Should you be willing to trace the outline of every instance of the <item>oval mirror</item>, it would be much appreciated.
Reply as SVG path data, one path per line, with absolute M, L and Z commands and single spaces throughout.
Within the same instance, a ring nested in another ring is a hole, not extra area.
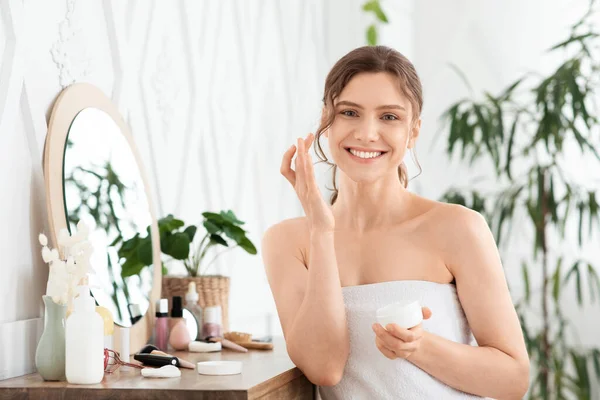
M 110 309 L 116 325 L 115 338 L 122 326 L 130 328 L 130 343 L 132 352 L 139 350 L 149 339 L 154 318 L 154 303 L 160 298 L 161 274 L 159 235 L 148 184 L 139 156 L 128 127 L 111 101 L 95 86 L 83 82 L 70 86 L 61 92 L 52 110 L 44 153 L 44 169 L 51 234 L 54 244 L 61 229 L 66 228 L 72 233 L 81 219 L 90 227 L 89 239 L 94 247 L 90 265 L 94 272 L 89 278 L 92 293 L 98 304 Z M 136 257 L 123 257 L 123 243 L 136 236 L 145 237 L 150 234 L 152 239 L 149 245 L 137 250 Z M 151 264 L 150 268 L 140 268 Z
M 67 136 L 64 156 L 63 179 L 65 210 L 68 227 L 71 233 L 75 232 L 77 223 L 83 219 L 90 228 L 89 238 L 95 250 L 90 261 L 95 273 L 90 276 L 91 291 L 97 302 L 110 310 L 116 323 L 130 328 L 147 311 L 149 303 L 148 297 L 152 286 L 151 269 L 145 268 L 138 274 L 123 276 L 119 254 L 125 241 L 138 234 L 143 236 L 152 221 L 140 171 L 130 146 L 114 121 L 107 113 L 96 108 L 86 108 L 79 112 L 72 122 Z M 144 256 L 147 265 L 152 263 L 152 253 L 150 247 Z

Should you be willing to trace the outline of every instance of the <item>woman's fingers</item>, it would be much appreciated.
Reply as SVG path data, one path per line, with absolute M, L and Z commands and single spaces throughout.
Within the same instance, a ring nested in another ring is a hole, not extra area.
M 305 157 L 306 157 L 305 164 L 305 176 L 307 187 L 314 189 L 318 191 L 318 187 L 314 170 L 314 167 L 312 161 L 312 157 L 307 153 Z
M 392 334 L 392 333 L 385 329 L 379 324 L 374 324 L 373 329 L 378 337 L 384 344 L 387 348 L 394 349 L 397 347 L 397 342 L 401 341 L 408 342 L 412 341 L 412 338 L 409 340 L 402 339 Z
M 394 357 L 390 359 L 398 358 L 402 358 L 406 359 L 417 350 L 420 344 L 420 341 L 404 342 L 401 340 L 393 338 L 394 339 L 388 340 L 380 336 L 376 336 L 376 343 L 378 348 L 386 357 L 390 358 L 390 352 Z
M 293 145 L 284 153 L 280 170 L 281 174 L 290 182 L 292 186 L 295 186 L 296 180 L 296 176 L 295 172 L 291 167 L 292 159 L 296 151 L 296 147 L 297 146 Z
M 314 171 L 312 168 L 312 163 L 309 155 L 308 154 L 308 150 L 314 141 L 314 136 L 311 132 L 305 139 L 299 138 L 296 145 L 291 146 L 284 154 L 280 170 L 281 174 L 296 188 L 306 188 L 307 180 L 311 180 L 307 183 L 312 184 L 314 180 Z M 293 162 L 294 164 L 294 169 L 292 169 L 292 160 L 295 153 L 296 157 Z M 310 172 L 313 176 L 312 177 L 308 175 Z
M 387 348 L 381 340 L 377 337 L 376 340 L 376 345 L 377 347 L 383 355 L 389 359 L 393 360 L 397 358 L 396 354 Z
M 296 177 L 296 189 L 304 190 L 306 188 L 305 169 L 304 165 L 305 161 L 306 154 L 305 147 L 305 143 L 303 139 L 299 138 L 297 141 L 297 147 L 298 151 L 297 151 L 295 164 L 296 168 L 295 167 Z
M 430 318 L 432 315 L 432 311 L 427 307 L 422 307 L 422 311 L 423 317 L 425 320 Z
M 306 148 L 305 146 L 307 153 L 310 148 L 312 144 L 314 141 L 315 137 L 313 133 L 310 133 L 305 140 Z
M 388 324 L 384 331 L 389 335 L 393 337 L 401 340 L 405 342 L 410 342 L 419 339 L 419 331 L 412 330 L 406 329 L 401 327 L 396 324 Z

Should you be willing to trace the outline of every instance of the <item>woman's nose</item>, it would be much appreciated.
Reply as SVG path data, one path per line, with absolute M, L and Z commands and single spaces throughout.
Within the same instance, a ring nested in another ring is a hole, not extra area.
M 370 118 L 368 119 L 364 119 L 362 123 L 358 126 L 354 133 L 354 139 L 367 142 L 373 141 L 377 141 L 379 139 L 378 124 L 378 120 Z

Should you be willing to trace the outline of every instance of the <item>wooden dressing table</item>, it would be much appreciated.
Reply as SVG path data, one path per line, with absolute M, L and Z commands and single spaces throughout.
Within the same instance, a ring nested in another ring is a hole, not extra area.
M 181 369 L 182 374 L 181 378 L 157 379 L 142 378 L 139 369 L 121 367 L 113 374 L 106 373 L 102 382 L 96 385 L 71 385 L 66 382 L 45 382 L 37 373 L 0 381 L 0 399 L 158 399 L 162 400 L 173 399 L 211 399 L 316 399 L 316 388 L 290 360 L 282 338 L 277 338 L 273 341 L 275 346 L 273 351 L 251 350 L 247 353 L 240 353 L 227 350 L 215 353 L 198 353 L 176 352 L 170 353 L 193 363 L 212 360 L 238 360 L 243 362 L 242 374 L 227 376 L 209 376 L 199 375 L 195 370 Z

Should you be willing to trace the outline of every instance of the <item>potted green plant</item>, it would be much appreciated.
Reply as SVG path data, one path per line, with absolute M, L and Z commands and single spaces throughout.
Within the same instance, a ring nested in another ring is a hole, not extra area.
M 217 258 L 226 252 L 238 247 L 253 255 L 257 254 L 257 249 L 246 235 L 246 231 L 240 226 L 245 223 L 238 219 L 231 210 L 216 212 L 204 212 L 202 225 L 205 231 L 203 236 L 198 235 L 198 227 L 194 225 L 186 225 L 183 220 L 175 218 L 171 213 L 158 221 L 163 265 L 162 298 L 169 298 L 185 295 L 189 282 L 195 281 L 199 296 L 199 306 L 204 307 L 214 305 L 221 305 L 223 314 L 223 329 L 228 330 L 228 302 L 230 281 L 228 277 L 221 275 L 206 275 L 209 267 Z M 152 250 L 150 228 L 148 226 L 146 236 L 142 237 L 138 234 L 122 243 L 118 251 L 118 255 L 122 261 L 122 277 L 126 277 L 138 274 L 146 267 L 152 264 Z M 182 263 L 188 275 L 180 276 L 168 276 L 168 265 L 173 263 Z M 227 248 L 213 255 L 209 262 L 205 261 L 210 253 L 218 247 Z

